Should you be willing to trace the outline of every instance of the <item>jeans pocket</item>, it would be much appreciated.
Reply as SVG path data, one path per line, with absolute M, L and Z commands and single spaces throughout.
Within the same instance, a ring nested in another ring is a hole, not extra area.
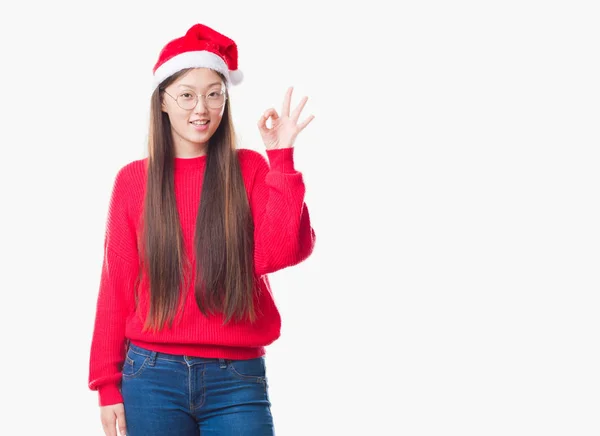
M 258 357 L 258 358 L 243 360 L 230 360 L 228 367 L 231 374 L 235 377 L 241 380 L 259 383 L 266 383 L 266 370 L 264 357 Z
M 128 349 L 122 371 L 122 376 L 126 378 L 132 378 L 137 377 L 142 374 L 146 367 L 150 356 L 145 356 L 137 353 L 130 349 Z

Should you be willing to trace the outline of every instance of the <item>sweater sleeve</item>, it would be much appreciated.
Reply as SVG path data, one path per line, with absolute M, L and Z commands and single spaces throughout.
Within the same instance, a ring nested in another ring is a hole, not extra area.
M 294 147 L 266 151 L 269 162 L 260 154 L 256 153 L 259 157 L 252 190 L 251 201 L 255 228 L 254 233 L 254 258 L 256 275 L 268 274 L 299 263 L 306 259 L 313 251 L 316 239 L 305 200 L 305 186 L 302 173 L 295 169 L 293 157 Z
M 92 338 L 89 367 L 89 389 L 98 391 L 100 406 L 115 404 L 123 401 L 120 391 L 121 371 L 126 349 L 125 334 L 125 325 L 127 317 L 134 309 L 134 286 L 138 272 L 137 244 L 135 227 L 129 215 L 126 201 L 128 197 L 128 185 L 125 170 L 121 169 L 115 179 L 109 206 L 104 242 L 104 251 L 96 309 L 95 323 Z

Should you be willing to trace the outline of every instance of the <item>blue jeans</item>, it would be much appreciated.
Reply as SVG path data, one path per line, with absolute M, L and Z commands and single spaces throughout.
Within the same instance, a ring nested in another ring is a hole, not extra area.
M 123 397 L 128 436 L 271 436 L 275 435 L 269 397 L 264 357 L 246 360 L 234 360 L 192 357 L 159 353 L 130 344 L 123 369 L 121 390 Z

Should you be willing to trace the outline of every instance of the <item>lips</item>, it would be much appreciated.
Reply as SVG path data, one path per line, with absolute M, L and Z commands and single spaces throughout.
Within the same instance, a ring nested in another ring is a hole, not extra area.
M 196 120 L 190 121 L 191 124 L 196 126 L 205 125 L 209 123 L 209 120 L 205 119 L 203 120 Z
M 201 132 L 203 133 L 208 131 L 210 120 L 206 120 L 204 119 L 202 120 L 198 120 L 190 121 L 190 123 L 193 129 L 197 132 Z

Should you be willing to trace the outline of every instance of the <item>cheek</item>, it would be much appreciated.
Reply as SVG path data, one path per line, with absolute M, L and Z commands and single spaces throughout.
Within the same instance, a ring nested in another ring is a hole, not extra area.
M 186 127 L 188 125 L 188 121 L 187 117 L 176 113 L 174 113 L 169 115 L 170 121 L 172 126 L 178 129 L 182 129 Z
M 211 118 L 212 129 L 213 133 L 219 127 L 222 121 L 222 114 L 220 114 L 212 119 Z

